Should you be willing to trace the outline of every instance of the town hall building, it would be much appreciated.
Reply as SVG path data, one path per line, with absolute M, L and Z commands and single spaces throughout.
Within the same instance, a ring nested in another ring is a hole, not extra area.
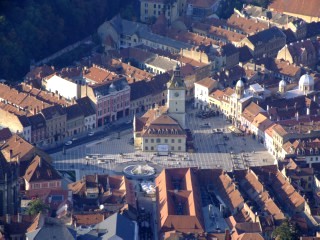
M 161 155 L 166 155 L 172 152 L 186 152 L 186 140 L 187 136 L 185 131 L 186 125 L 186 109 L 185 105 L 186 91 L 186 86 L 180 72 L 180 68 L 177 64 L 173 72 L 173 76 L 167 84 L 168 93 L 167 96 L 167 104 L 164 106 L 157 106 L 153 109 L 148 110 L 142 117 L 135 117 L 133 125 L 134 135 L 134 144 L 135 148 L 147 152 L 156 152 Z

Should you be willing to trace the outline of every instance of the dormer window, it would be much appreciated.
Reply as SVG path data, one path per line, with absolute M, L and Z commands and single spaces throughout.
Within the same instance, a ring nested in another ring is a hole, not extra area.
M 297 151 L 297 155 L 300 155 L 301 153 L 300 149 L 298 147 Z

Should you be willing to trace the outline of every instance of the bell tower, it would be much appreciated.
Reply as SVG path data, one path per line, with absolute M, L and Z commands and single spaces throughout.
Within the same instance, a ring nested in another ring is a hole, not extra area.
M 177 64 L 173 71 L 173 75 L 171 79 L 167 84 L 168 93 L 167 96 L 167 102 L 168 112 L 169 116 L 173 118 L 177 121 L 179 122 L 180 126 L 184 129 L 186 128 L 185 123 L 186 114 L 185 107 L 186 90 L 186 86 L 182 77 L 181 78 L 180 66 Z

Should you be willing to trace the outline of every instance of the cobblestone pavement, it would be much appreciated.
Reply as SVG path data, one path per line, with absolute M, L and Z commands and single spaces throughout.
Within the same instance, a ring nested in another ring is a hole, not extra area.
M 128 143 L 132 137 L 132 130 L 128 130 L 120 133 L 120 139 L 117 133 L 91 143 L 67 149 L 65 155 L 60 152 L 52 155 L 55 167 L 60 170 L 66 170 L 79 169 L 80 177 L 84 174 L 95 173 L 108 173 L 115 170 L 118 172 L 125 166 L 130 164 L 147 163 L 167 168 L 180 167 L 221 168 L 229 171 L 233 168 L 238 169 L 242 169 L 248 166 L 255 166 L 273 164 L 274 160 L 261 143 L 249 136 L 240 137 L 232 135 L 228 130 L 229 123 L 227 123 L 223 117 L 215 117 L 202 120 L 195 116 L 196 110 L 190 110 L 187 115 L 187 126 L 193 132 L 195 146 L 198 150 L 194 153 L 181 153 L 170 156 L 158 156 L 154 153 L 144 153 L 140 151 L 135 151 L 134 147 Z M 223 133 L 216 134 L 212 132 L 218 129 Z M 229 140 L 224 140 L 224 136 L 229 137 Z

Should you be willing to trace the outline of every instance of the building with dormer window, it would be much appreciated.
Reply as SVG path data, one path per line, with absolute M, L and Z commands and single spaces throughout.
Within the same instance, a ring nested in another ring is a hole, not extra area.
M 148 111 L 140 118 L 135 117 L 133 125 L 134 131 L 134 144 L 136 148 L 145 151 L 157 152 L 160 154 L 167 154 L 170 152 L 186 152 L 186 131 L 185 133 L 186 121 L 185 101 L 186 95 L 186 86 L 183 79 L 180 74 L 180 66 L 177 65 L 174 70 L 172 78 L 167 84 L 168 93 L 167 96 L 167 105 L 160 107 L 156 106 L 155 108 Z

